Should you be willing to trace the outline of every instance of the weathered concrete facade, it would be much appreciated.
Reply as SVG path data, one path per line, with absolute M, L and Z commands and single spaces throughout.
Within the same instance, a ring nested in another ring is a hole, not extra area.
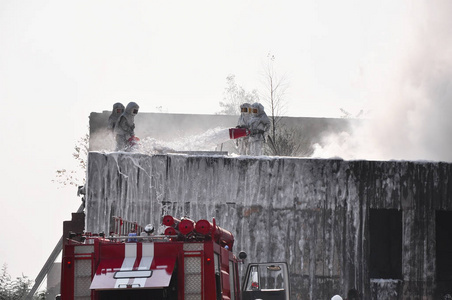
M 165 142 L 172 141 L 202 134 L 208 130 L 214 128 L 230 128 L 236 126 L 239 116 L 225 115 L 178 114 L 156 113 L 144 113 L 140 112 L 135 118 L 135 133 L 139 138 L 144 139 L 148 137 L 153 138 L 161 142 Z M 288 128 L 292 128 L 302 133 L 304 139 L 303 144 L 307 144 L 307 151 L 313 150 L 312 145 L 316 143 L 323 145 L 322 136 L 330 134 L 350 131 L 351 126 L 360 122 L 359 120 L 326 118 L 283 117 L 280 123 Z M 116 148 L 114 141 L 107 131 L 108 118 L 111 112 L 105 111 L 101 113 L 90 113 L 90 136 L 89 147 L 90 151 L 112 151 Z M 236 141 L 230 140 L 224 144 L 224 150 L 231 152 L 237 152 L 234 145 Z M 174 149 L 185 151 L 194 149 Z M 216 150 L 214 149 L 201 149 L 204 150 Z
M 264 157 L 260 158 L 215 156 L 161 155 L 149 156 L 138 154 L 114 153 L 106 154 L 90 152 L 88 162 L 86 209 L 86 230 L 92 232 L 109 231 L 109 219 L 113 215 L 136 221 L 140 224 L 160 224 L 162 215 L 187 216 L 195 220 L 215 218 L 219 225 L 231 231 L 236 237 L 234 252 L 247 251 L 249 261 L 287 261 L 290 267 L 292 295 L 291 299 L 328 299 L 335 294 L 345 295 L 348 288 L 357 288 L 363 295 L 363 299 L 435 299 L 436 295 L 446 292 L 448 282 L 446 273 L 440 285 L 437 280 L 436 215 L 438 211 L 452 211 L 452 187 L 451 176 L 452 164 L 431 162 L 385 161 L 352 161 Z M 385 279 L 371 278 L 373 239 L 370 228 L 370 216 L 374 210 L 386 212 L 392 209 L 401 215 L 400 278 Z

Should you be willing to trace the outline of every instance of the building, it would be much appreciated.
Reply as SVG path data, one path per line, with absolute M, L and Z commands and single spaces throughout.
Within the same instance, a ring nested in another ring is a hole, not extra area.
M 188 216 L 194 220 L 214 218 L 219 225 L 231 231 L 236 237 L 236 251 L 246 251 L 250 261 L 287 261 L 290 267 L 292 299 L 328 299 L 335 294 L 345 295 L 349 288 L 357 288 L 366 299 L 435 299 L 446 293 L 452 293 L 452 182 L 450 178 L 452 164 L 440 162 L 384 161 L 346 161 L 338 159 L 320 159 L 269 157 L 252 158 L 244 156 L 168 154 L 146 155 L 135 153 L 110 153 L 90 152 L 88 162 L 88 173 L 86 189 L 86 230 L 92 232 L 109 232 L 111 216 L 118 216 L 144 225 L 150 223 L 159 225 L 163 215 Z

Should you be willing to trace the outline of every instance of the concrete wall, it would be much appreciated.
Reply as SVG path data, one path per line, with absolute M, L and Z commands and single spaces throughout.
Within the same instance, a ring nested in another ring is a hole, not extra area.
M 290 267 L 292 299 L 329 299 L 335 294 L 345 295 L 347 290 L 354 287 L 362 292 L 364 299 L 433 299 L 436 292 L 435 237 L 435 214 L 437 210 L 450 211 L 452 206 L 451 164 L 430 162 L 384 161 L 352 161 L 265 157 L 259 158 L 215 156 L 161 155 L 148 156 L 140 154 L 113 153 L 107 154 L 90 152 L 88 162 L 86 209 L 86 230 L 91 232 L 110 231 L 109 222 L 111 216 L 120 216 L 143 225 L 150 223 L 159 224 L 163 215 L 170 214 L 176 217 L 188 216 L 194 220 L 215 218 L 219 225 L 231 231 L 235 237 L 234 252 L 247 251 L 249 261 L 287 261 Z M 402 211 L 402 278 L 398 280 L 383 280 L 369 278 L 369 213 L 370 209 L 396 209 Z
M 171 141 L 190 136 L 200 135 L 213 128 L 229 128 L 237 126 L 238 116 L 224 115 L 206 115 L 184 114 L 148 113 L 140 113 L 135 118 L 135 132 L 136 136 L 142 139 L 149 137 L 162 141 Z M 353 123 L 360 122 L 359 120 L 324 118 L 310 118 L 284 117 L 280 123 L 288 127 L 293 128 L 302 133 L 303 142 L 309 145 L 316 143 L 322 144 L 322 136 L 336 132 L 348 131 Z M 114 150 L 115 146 L 114 141 L 106 130 L 110 111 L 105 111 L 101 113 L 90 113 L 90 151 Z M 233 152 L 233 147 L 225 145 L 226 150 Z M 181 150 L 192 150 L 190 149 L 178 149 Z

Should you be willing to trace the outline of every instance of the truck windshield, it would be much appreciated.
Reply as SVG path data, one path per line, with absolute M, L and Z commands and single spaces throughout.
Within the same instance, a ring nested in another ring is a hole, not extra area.
M 256 265 L 251 267 L 247 280 L 246 291 L 267 290 L 278 290 L 285 289 L 285 283 L 283 270 L 279 267 L 274 265 Z

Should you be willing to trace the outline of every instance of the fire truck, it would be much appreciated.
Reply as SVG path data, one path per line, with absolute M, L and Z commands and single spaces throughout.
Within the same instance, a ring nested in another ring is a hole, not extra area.
M 233 253 L 234 239 L 232 233 L 218 226 L 215 221 L 200 220 L 196 222 L 187 218 L 176 219 L 168 215 L 163 217 L 164 233 L 159 235 L 155 234 L 152 226 L 148 225 L 143 228 L 133 223 L 128 223 L 119 218 L 115 220 L 114 231 L 107 236 L 103 234 L 79 233 L 70 233 L 63 246 L 61 285 L 61 300 L 80 299 L 168 299 L 191 300 L 289 300 L 289 278 L 287 264 L 283 262 L 275 263 L 250 263 L 246 270 L 242 284 L 239 279 L 239 271 L 247 255 L 241 251 L 237 258 Z

